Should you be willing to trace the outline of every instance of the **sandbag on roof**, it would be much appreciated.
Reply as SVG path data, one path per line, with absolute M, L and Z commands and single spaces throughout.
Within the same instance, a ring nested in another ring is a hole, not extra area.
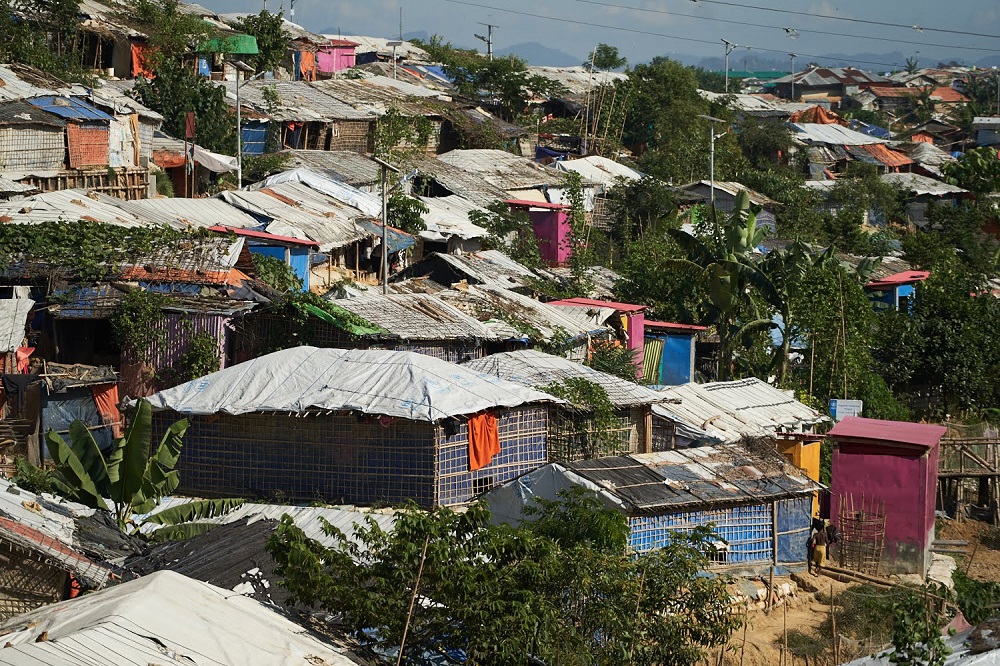
M 309 410 L 345 411 L 431 422 L 454 416 L 472 414 L 496 407 L 513 407 L 536 402 L 563 402 L 553 396 L 428 356 L 411 352 L 376 350 L 347 350 L 301 346 L 272 353 L 225 369 L 158 393 L 148 398 L 154 410 L 170 409 L 181 413 L 197 415 L 273 412 L 300 413 Z

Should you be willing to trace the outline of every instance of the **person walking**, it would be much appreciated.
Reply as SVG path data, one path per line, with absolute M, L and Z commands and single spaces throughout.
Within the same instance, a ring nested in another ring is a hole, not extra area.
M 826 554 L 828 542 L 828 535 L 826 529 L 819 529 L 814 532 L 810 540 L 812 545 L 812 562 L 813 566 L 812 575 L 819 575 L 826 563 Z

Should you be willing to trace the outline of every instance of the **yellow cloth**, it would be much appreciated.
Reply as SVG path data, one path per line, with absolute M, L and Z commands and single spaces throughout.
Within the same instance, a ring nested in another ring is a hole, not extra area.
M 827 547 L 824 545 L 815 545 L 813 552 L 813 562 L 816 567 L 823 567 L 826 563 L 826 553 Z
M 496 417 L 488 412 L 468 418 L 469 471 L 474 471 L 482 468 L 489 464 L 493 456 L 499 453 L 501 449 L 498 433 L 498 427 Z

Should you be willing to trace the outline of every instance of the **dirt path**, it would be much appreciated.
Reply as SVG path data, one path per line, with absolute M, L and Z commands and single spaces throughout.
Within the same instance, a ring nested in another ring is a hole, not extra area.
M 954 555 L 960 570 L 968 572 L 970 576 L 978 580 L 1000 582 L 1000 552 L 995 537 L 997 531 L 986 523 L 968 519 L 960 521 L 938 519 L 935 537 L 940 540 L 964 540 L 969 542 L 967 549 L 969 556 Z M 968 565 L 971 557 L 971 567 Z

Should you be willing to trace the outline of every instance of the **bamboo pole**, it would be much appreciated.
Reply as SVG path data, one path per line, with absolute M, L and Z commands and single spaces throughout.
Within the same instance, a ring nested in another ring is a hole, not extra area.
M 782 663 L 787 664 L 788 637 L 787 630 L 787 598 L 782 602 L 783 612 L 783 645 L 781 657 Z
M 402 637 L 398 656 L 397 657 L 396 666 L 400 666 L 402 662 L 406 638 L 412 617 L 413 611 L 425 561 L 430 535 L 428 534 L 425 538 L 416 580 L 414 586 L 412 594 L 407 617 Z
M 749 621 L 749 611 L 748 606 L 745 610 L 745 614 L 743 632 L 743 636 L 740 655 L 740 666 L 743 666 L 744 664 L 745 649 L 747 640 L 747 633 Z

